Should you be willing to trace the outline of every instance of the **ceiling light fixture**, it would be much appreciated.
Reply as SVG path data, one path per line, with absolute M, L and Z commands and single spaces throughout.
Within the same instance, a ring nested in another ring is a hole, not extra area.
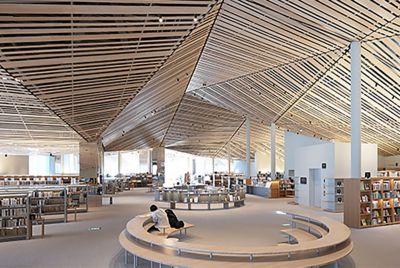
M 163 22 L 163 18 L 161 17 L 159 17 L 159 22 L 162 23 Z
M 198 22 L 198 18 L 196 17 L 194 17 L 193 20 L 194 22 Z

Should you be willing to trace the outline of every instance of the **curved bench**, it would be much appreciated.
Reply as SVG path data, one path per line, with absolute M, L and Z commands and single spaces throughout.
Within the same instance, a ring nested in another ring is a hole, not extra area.
M 224 246 L 206 245 L 184 242 L 168 239 L 167 237 L 157 236 L 147 233 L 143 227 L 144 222 L 149 218 L 143 215 L 136 217 L 128 222 L 126 229 L 120 234 L 120 243 L 126 251 L 137 257 L 143 258 L 150 261 L 172 266 L 183 265 L 191 267 L 204 267 L 204 265 L 211 265 L 211 262 L 215 262 L 219 265 L 227 264 L 234 267 L 237 265 L 242 267 L 244 265 L 266 267 L 284 267 L 289 266 L 293 267 L 314 266 L 328 264 L 336 261 L 346 256 L 351 252 L 353 245 L 350 239 L 350 229 L 341 223 L 337 222 L 325 217 L 315 216 L 312 222 L 322 226 L 328 232 L 320 238 L 311 239 L 299 239 L 300 243 L 269 246 L 242 247 L 236 246 Z M 288 214 L 294 218 L 305 218 L 310 217 L 302 215 Z

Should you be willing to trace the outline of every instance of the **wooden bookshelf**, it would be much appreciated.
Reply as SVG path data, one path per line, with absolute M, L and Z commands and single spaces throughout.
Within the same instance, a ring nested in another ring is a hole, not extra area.
M 353 179 L 345 180 L 345 188 L 346 196 L 344 210 L 344 222 L 347 226 L 355 228 L 366 228 L 400 223 L 400 177 L 377 177 L 369 179 Z

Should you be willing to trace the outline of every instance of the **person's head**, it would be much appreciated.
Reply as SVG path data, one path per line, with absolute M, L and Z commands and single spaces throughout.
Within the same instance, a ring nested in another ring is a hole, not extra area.
M 156 205 L 151 205 L 150 207 L 150 211 L 153 212 L 157 210 L 158 209 Z

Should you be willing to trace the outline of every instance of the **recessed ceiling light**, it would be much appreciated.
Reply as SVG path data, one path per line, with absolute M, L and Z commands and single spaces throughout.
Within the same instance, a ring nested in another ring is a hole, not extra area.
M 163 22 L 163 18 L 161 16 L 159 19 L 160 24 L 161 23 Z
M 193 21 L 196 22 L 198 22 L 198 18 L 196 17 L 194 17 Z

